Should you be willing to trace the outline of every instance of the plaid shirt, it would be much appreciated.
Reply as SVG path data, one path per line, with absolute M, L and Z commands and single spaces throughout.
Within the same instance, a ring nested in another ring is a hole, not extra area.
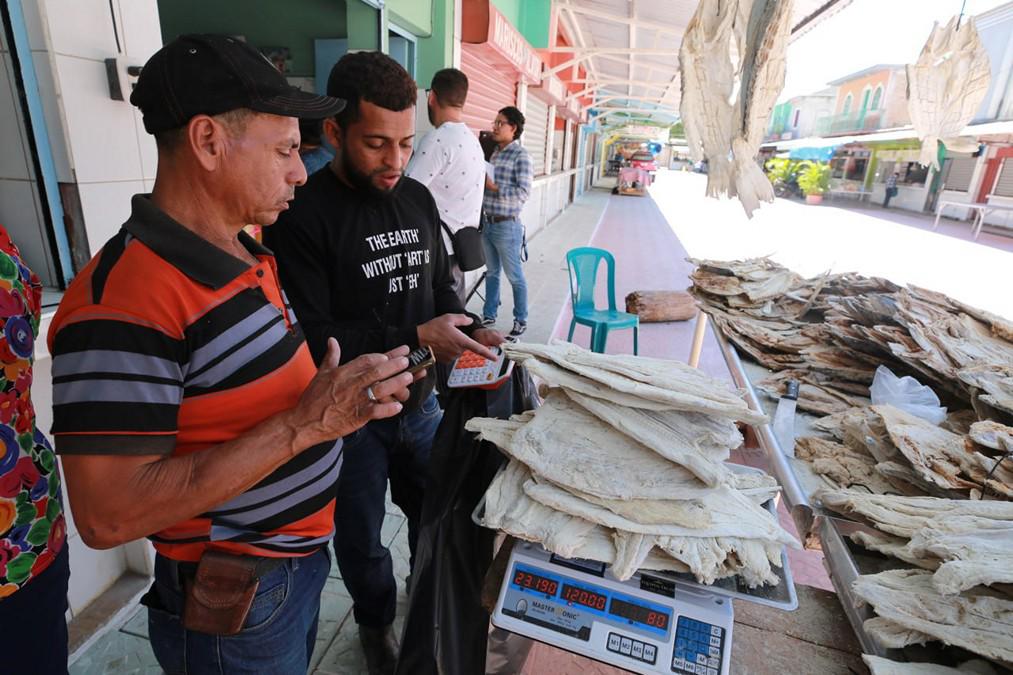
M 887 177 L 886 183 L 886 188 L 896 188 L 897 184 L 897 176 L 892 174 Z
M 495 168 L 495 182 L 498 188 L 496 192 L 486 189 L 483 202 L 483 209 L 486 215 L 518 219 L 523 206 L 530 195 L 533 177 L 533 170 L 530 155 L 516 139 L 505 147 L 494 152 L 491 161 Z

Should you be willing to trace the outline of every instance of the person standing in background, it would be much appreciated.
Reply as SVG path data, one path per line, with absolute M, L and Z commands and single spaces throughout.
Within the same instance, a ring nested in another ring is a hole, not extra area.
M 506 339 L 515 341 L 526 331 L 527 317 L 527 286 L 522 267 L 522 250 L 526 247 L 524 227 L 520 220 L 520 213 L 530 195 L 533 177 L 533 169 L 530 156 L 520 143 L 525 121 L 524 115 L 515 107 L 510 106 L 500 109 L 493 123 L 492 133 L 497 146 L 490 161 L 495 168 L 495 178 L 487 177 L 483 207 L 483 238 L 487 263 L 486 294 L 482 323 L 485 327 L 495 325 L 500 299 L 500 269 L 504 270 L 513 290 L 513 327 Z
M 454 283 L 454 289 L 464 306 L 466 299 L 465 277 L 454 251 L 451 235 L 466 226 L 478 227 L 480 222 L 485 172 L 484 155 L 478 139 L 461 120 L 468 90 L 468 77 L 458 69 L 448 68 L 437 72 L 433 77 L 427 100 L 429 121 L 435 128 L 420 141 L 404 174 L 428 187 L 437 205 L 442 223 L 442 240 L 449 256 L 449 264 Z
M 0 362 L 4 368 L 0 376 L 0 485 L 0 656 L 0 671 L 46 675 L 67 672 L 68 638 L 66 621 L 67 597 L 70 570 L 60 473 L 53 450 L 43 433 L 37 429 L 31 394 L 35 341 L 40 325 L 42 284 L 36 275 L 27 268 L 5 229 L 0 225 Z
M 885 195 L 883 207 L 888 209 L 890 200 L 898 194 L 897 184 L 899 176 L 899 172 L 894 172 L 887 178 L 886 185 Z
M 305 167 L 307 175 L 311 175 L 328 164 L 334 156 L 332 151 L 322 141 L 322 120 L 316 119 L 299 119 L 300 141 L 299 153 Z

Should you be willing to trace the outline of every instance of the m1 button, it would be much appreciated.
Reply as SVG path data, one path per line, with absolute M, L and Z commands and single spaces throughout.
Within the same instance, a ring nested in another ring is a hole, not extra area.
M 610 633 L 608 637 L 607 648 L 609 651 L 618 652 L 620 649 L 620 645 L 621 641 L 620 636 L 614 633 Z

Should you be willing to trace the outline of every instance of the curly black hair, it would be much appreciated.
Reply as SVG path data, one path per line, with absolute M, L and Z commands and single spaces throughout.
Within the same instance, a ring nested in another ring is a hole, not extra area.
M 514 140 L 518 140 L 523 132 L 524 126 L 526 120 L 524 115 L 515 106 L 508 106 L 499 110 L 498 113 L 504 116 L 508 122 L 515 127 L 513 136 Z
M 345 99 L 347 105 L 336 117 L 337 124 L 344 130 L 359 119 L 359 101 L 364 100 L 391 111 L 399 112 L 416 105 L 417 91 L 416 84 L 408 72 L 396 61 L 386 54 L 376 51 L 365 51 L 345 54 L 334 66 L 329 75 L 327 85 L 327 95 Z

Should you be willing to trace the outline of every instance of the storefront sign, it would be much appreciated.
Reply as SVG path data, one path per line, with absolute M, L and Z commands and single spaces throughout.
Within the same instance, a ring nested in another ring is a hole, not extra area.
M 532 85 L 540 82 L 542 63 L 535 51 L 517 29 L 487 0 L 462 0 L 462 41 L 471 44 L 485 44 L 499 57 L 517 71 L 523 80 Z
M 539 81 L 541 70 L 541 61 L 538 56 L 523 37 L 510 23 L 504 16 L 493 8 L 490 8 L 490 17 L 492 24 L 490 44 L 508 59 L 526 79 L 535 82 Z

